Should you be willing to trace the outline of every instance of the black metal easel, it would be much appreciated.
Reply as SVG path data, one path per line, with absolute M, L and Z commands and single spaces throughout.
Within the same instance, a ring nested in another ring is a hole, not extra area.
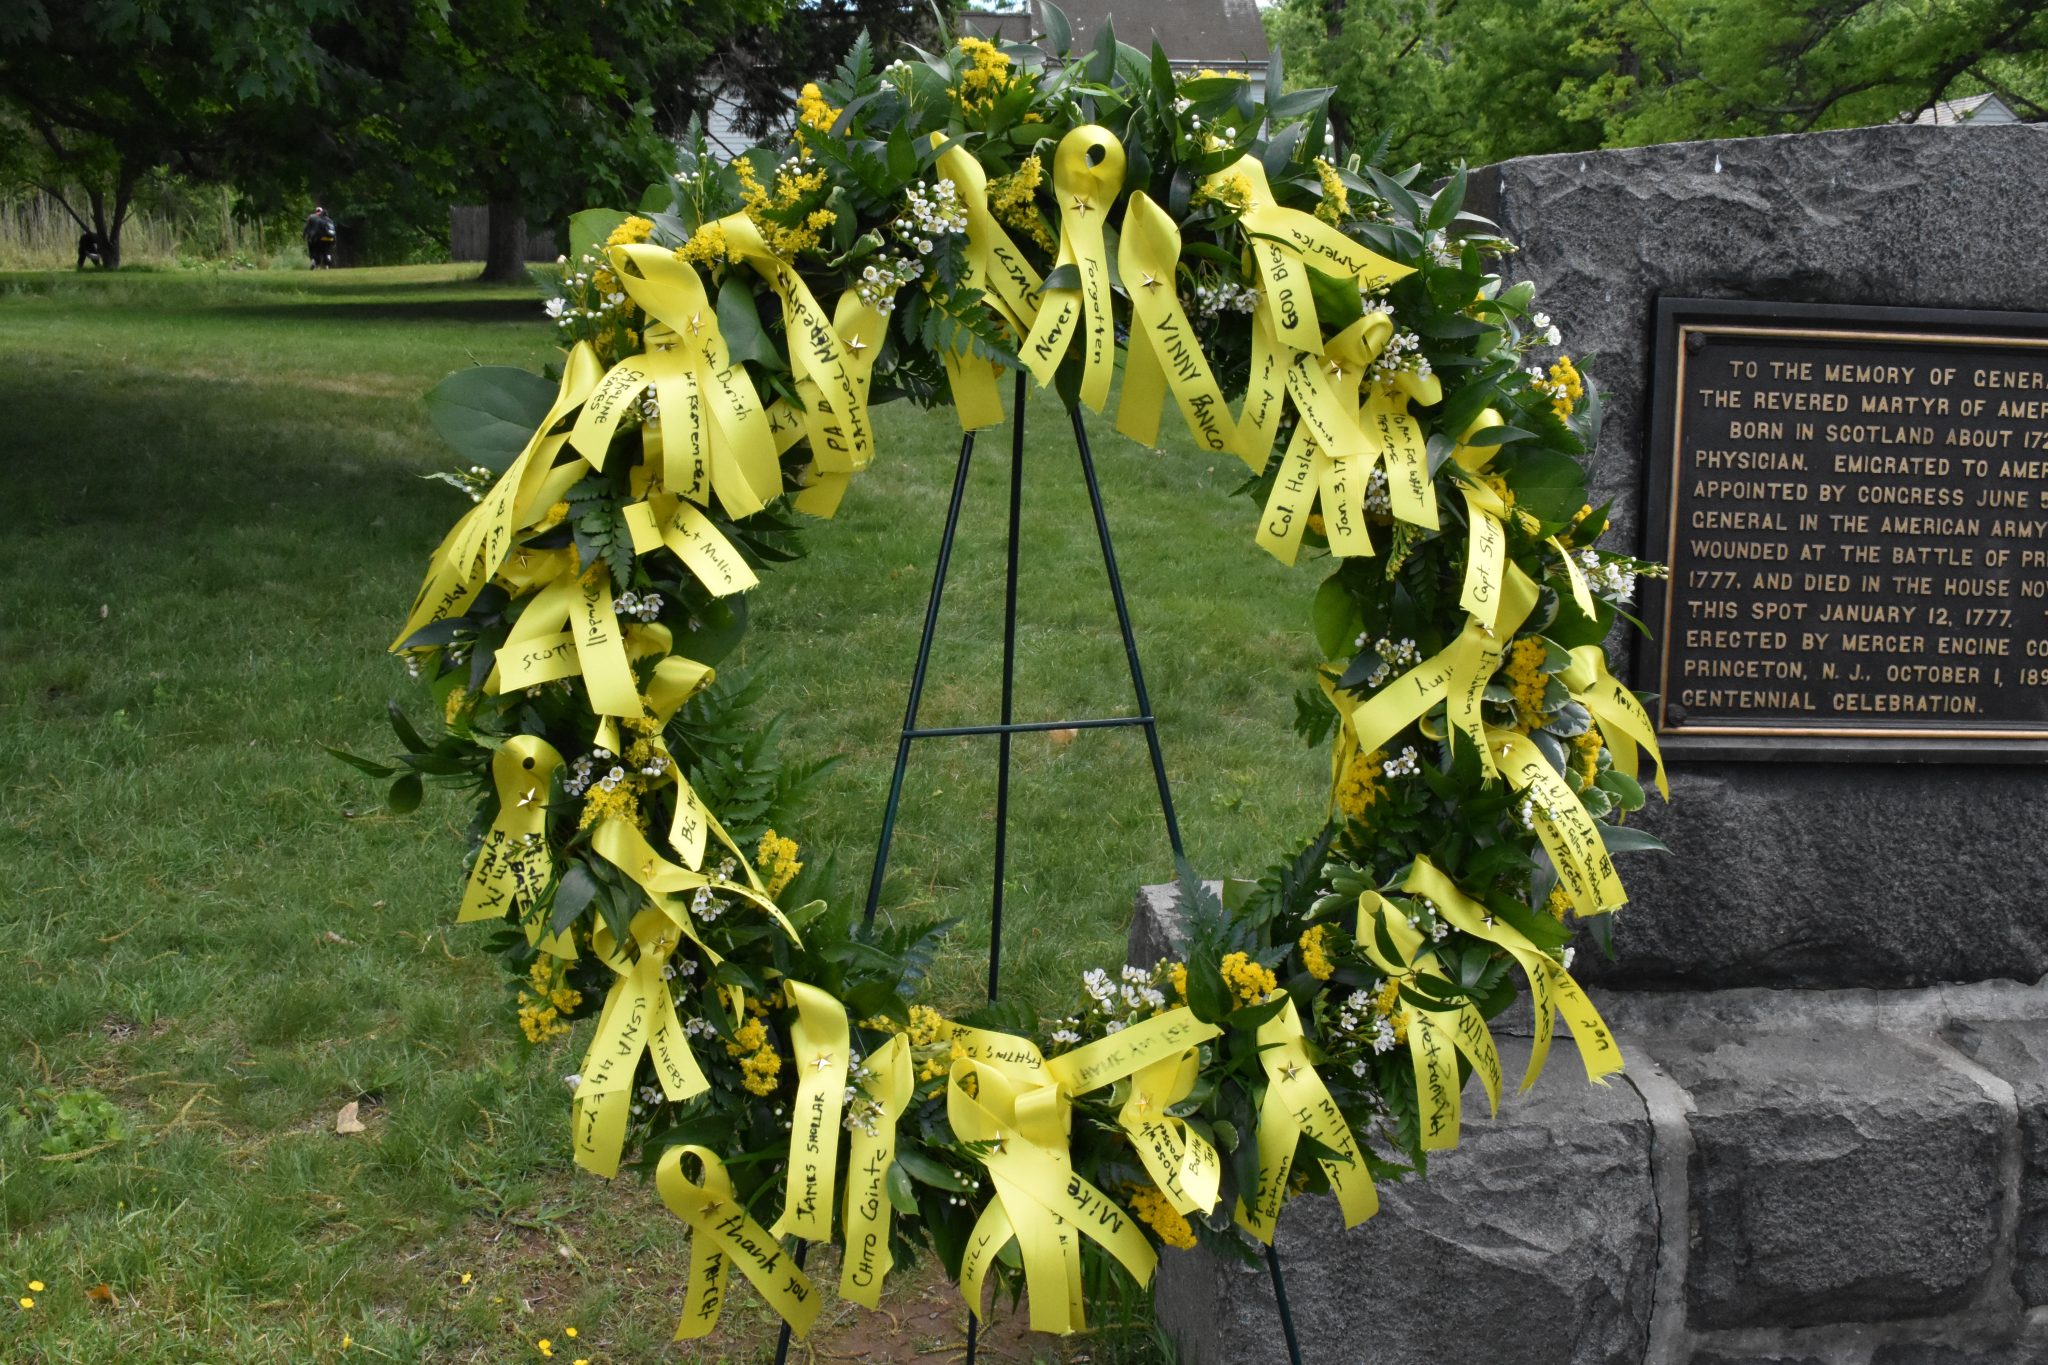
M 1124 647 L 1138 715 L 1017 723 L 1013 704 L 1027 375 L 1021 370 L 1015 375 L 1008 512 L 1000 719 L 996 724 L 921 728 L 919 711 L 976 441 L 974 430 L 964 435 L 938 552 L 878 845 L 869 884 L 863 922 L 871 923 L 878 911 L 912 745 L 915 740 L 992 734 L 998 737 L 998 769 L 987 995 L 993 1002 L 999 991 L 1012 739 L 1018 733 L 1079 729 L 1143 727 L 1169 844 L 1177 860 L 1185 856 L 1153 714 L 1142 671 L 1085 425 L 1078 406 L 1068 410 Z M 1284 1339 L 1293 1365 L 1302 1363 L 1280 1265 L 1272 1246 L 1265 1251 Z M 978 1336 L 978 1313 L 969 1311 L 964 1365 L 975 1365 Z M 784 1322 L 778 1340 L 775 1365 L 786 1365 L 792 1330 Z M 806 1244 L 799 1241 L 792 1255 L 801 1267 Z

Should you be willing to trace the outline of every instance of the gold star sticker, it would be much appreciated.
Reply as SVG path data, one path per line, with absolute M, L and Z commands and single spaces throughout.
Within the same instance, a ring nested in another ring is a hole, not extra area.
M 1342 362 L 1332 361 L 1328 368 L 1329 373 L 1334 377 L 1341 377 L 1343 370 Z
M 858 337 L 848 339 L 845 343 L 846 347 L 851 351 L 857 353 L 868 348 L 868 344 L 863 341 Z
M 1143 275 L 1142 286 L 1147 289 L 1156 289 L 1164 282 L 1160 279 L 1155 277 L 1148 272 Z
M 1091 211 L 1091 207 L 1084 198 L 1076 196 L 1071 205 L 1071 211 L 1083 215 Z
M 655 862 L 651 857 L 642 864 L 641 875 L 642 879 L 649 879 L 655 874 Z
M 1141 1094 L 1135 1098 L 1134 1103 L 1136 1108 L 1142 1112 L 1149 1109 L 1152 1103 L 1149 1097 Z
M 522 550 L 517 557 L 517 567 L 524 569 L 528 566 L 529 560 L 527 553 Z
M 1297 1064 L 1290 1061 L 1281 1067 L 1280 1074 L 1284 1080 L 1290 1082 L 1294 1081 L 1298 1075 L 1300 1069 Z
M 701 313 L 693 313 L 688 325 L 692 335 L 698 335 L 703 331 L 704 325 Z
M 826 1052 L 817 1056 L 812 1063 L 815 1069 L 821 1072 L 830 1068 L 833 1062 L 832 1053 Z
M 529 787 L 517 802 L 518 807 L 523 808 L 535 802 L 538 798 L 538 789 Z
M 992 1141 L 990 1150 L 992 1155 L 1000 1155 L 1005 1151 L 1006 1139 L 999 1136 Z

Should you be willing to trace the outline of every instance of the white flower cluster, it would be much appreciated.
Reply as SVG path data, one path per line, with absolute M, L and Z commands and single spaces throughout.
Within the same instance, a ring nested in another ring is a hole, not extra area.
M 1198 285 L 1195 290 L 1195 303 L 1197 312 L 1204 316 L 1214 316 L 1224 312 L 1252 313 L 1256 308 L 1259 298 L 1259 289 L 1222 282 L 1212 286 Z
M 615 609 L 620 615 L 627 616 L 644 623 L 656 620 L 662 611 L 663 600 L 657 591 L 650 589 L 643 592 L 627 591 L 619 595 L 614 602 Z
M 1377 1055 L 1386 1053 L 1396 1045 L 1395 1030 L 1390 1017 L 1378 1011 L 1377 998 L 1384 983 L 1376 978 L 1367 989 L 1355 991 L 1342 1003 L 1337 1021 L 1338 1030 Z M 1352 1063 L 1353 1076 L 1364 1077 L 1370 1069 L 1370 1062 L 1362 1056 Z
M 1561 332 L 1553 323 L 1548 314 L 1537 312 L 1531 316 L 1531 323 L 1536 335 L 1547 345 L 1554 347 L 1561 345 Z
M 1094 1006 L 1094 1012 L 1103 1017 L 1103 1030 L 1106 1034 L 1118 1032 L 1148 1013 L 1164 1010 L 1167 998 L 1155 980 L 1163 966 L 1150 970 L 1128 965 L 1121 969 L 1119 980 L 1112 981 L 1104 969 L 1091 969 L 1084 974 L 1083 985 Z M 1061 1033 L 1070 1034 L 1077 1043 L 1081 1036 L 1075 1029 L 1082 1021 L 1071 1019 L 1063 1022 L 1061 1030 L 1055 1032 L 1054 1041 L 1061 1041 Z
M 1385 761 L 1382 765 L 1384 775 L 1390 779 L 1413 775 L 1419 772 L 1419 759 L 1417 751 L 1413 746 L 1407 746 L 1395 757 Z
M 885 314 L 893 311 L 895 293 L 922 276 L 923 267 L 920 261 L 908 257 L 886 256 L 865 267 L 856 285 L 858 294 L 863 302 Z
M 1588 549 L 1579 551 L 1577 558 L 1582 567 L 1590 589 L 1596 594 L 1618 604 L 1628 603 L 1633 598 L 1635 573 L 1625 561 L 1605 561 L 1595 550 Z
M 882 1104 L 870 1092 L 868 1087 L 876 1077 L 874 1071 L 863 1061 L 853 1065 L 848 1074 L 848 1084 L 843 1095 L 842 1127 L 849 1132 L 859 1132 L 869 1137 L 877 1137 L 884 1110 Z
M 1366 686 L 1376 688 L 1393 675 L 1394 670 L 1411 667 L 1422 659 L 1420 650 L 1413 638 L 1405 637 L 1398 641 L 1382 636 L 1372 646 L 1381 661 L 1366 679 Z M 1355 646 L 1361 650 L 1366 646 L 1367 637 L 1362 634 L 1355 640 Z M 1383 471 L 1376 469 L 1376 475 L 1383 475 Z
M 571 796 L 582 796 L 594 783 L 609 792 L 626 778 L 625 770 L 616 764 L 617 756 L 608 749 L 600 746 L 574 760 L 569 777 L 564 782 L 564 790 Z M 599 765 L 609 764 L 609 770 L 600 776 L 597 771 Z
M 569 329 L 582 320 L 607 322 L 629 303 L 624 292 L 614 290 L 596 298 L 595 306 L 579 307 L 567 296 L 552 297 L 543 304 L 544 311 L 560 328 Z M 571 295 L 588 294 L 593 271 L 606 267 L 607 263 L 596 256 L 586 253 L 579 258 L 579 269 L 573 273 L 565 272 L 563 287 Z M 558 257 L 557 264 L 566 267 L 567 257 Z
M 935 241 L 947 235 L 965 232 L 969 216 L 952 181 L 942 179 L 929 186 L 913 184 L 905 191 L 905 209 L 892 223 L 893 230 L 913 244 L 921 255 L 929 255 Z
M 697 970 L 697 963 L 689 956 L 672 957 L 662 970 L 663 980 L 672 981 L 679 976 L 687 980 L 693 976 Z
M 659 1105 L 664 1098 L 664 1093 L 656 1086 L 642 1086 L 637 1089 L 630 1113 L 637 1117 Z
M 1383 464 L 1376 464 L 1369 478 L 1364 497 L 1364 508 L 1367 513 L 1391 514 L 1391 501 L 1386 470 Z
M 684 1022 L 683 1028 L 686 1036 L 694 1038 L 711 1038 L 716 1036 L 718 1030 L 709 1020 L 702 1017 L 693 1017 Z
M 1458 247 L 1450 241 L 1445 233 L 1440 230 L 1431 235 L 1426 244 L 1426 249 L 1431 260 L 1436 264 L 1444 266 L 1457 266 L 1461 260 L 1461 253 Z
M 1420 352 L 1420 337 L 1412 331 L 1397 330 L 1369 369 L 1368 374 L 1373 380 L 1386 381 L 1399 373 L 1412 373 L 1419 377 L 1427 377 L 1433 372 L 1431 364 Z

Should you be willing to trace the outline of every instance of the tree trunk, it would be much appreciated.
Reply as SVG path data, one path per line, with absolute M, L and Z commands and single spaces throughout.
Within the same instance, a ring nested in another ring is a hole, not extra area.
M 518 283 L 527 279 L 524 256 L 525 236 L 524 202 L 516 196 L 491 198 L 488 209 L 487 258 L 480 278 L 487 282 Z
M 88 187 L 87 196 L 93 221 L 92 229 L 99 242 L 103 268 L 110 270 L 118 268 L 120 263 L 120 242 L 119 237 L 121 222 L 119 214 L 110 219 L 104 193 L 96 187 Z

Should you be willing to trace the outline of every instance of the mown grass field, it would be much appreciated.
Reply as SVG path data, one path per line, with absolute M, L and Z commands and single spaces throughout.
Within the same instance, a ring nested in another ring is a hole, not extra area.
M 551 348 L 532 293 L 464 283 L 453 266 L 335 273 L 0 275 L 0 401 L 11 434 L 0 460 L 0 964 L 11 987 L 0 1000 L 0 1178 L 9 1361 L 537 1360 L 546 1337 L 557 1361 L 756 1361 L 768 1326 L 740 1293 L 718 1340 L 691 1350 L 670 1345 L 685 1239 L 648 1188 L 569 1175 L 566 1089 L 586 1038 L 528 1050 L 480 937 L 452 928 L 465 810 L 446 792 L 402 820 L 321 745 L 385 752 L 384 697 L 421 701 L 381 652 L 460 496 L 417 477 L 447 463 L 417 397 L 447 370 L 473 362 L 539 365 Z M 1255 872 L 1314 824 L 1324 763 L 1289 735 L 1290 697 L 1313 660 L 1306 610 L 1316 574 L 1283 570 L 1254 549 L 1235 461 L 1136 448 L 1103 427 L 1096 454 L 1190 854 L 1205 873 Z M 767 674 L 792 756 L 840 755 L 799 837 L 809 858 L 837 857 L 840 895 L 863 893 L 959 436 L 950 413 L 879 412 L 880 458 L 802 562 L 755 593 L 753 634 L 729 667 Z M 1123 731 L 1020 739 L 1014 777 L 1005 990 L 1049 1005 L 1069 997 L 1085 965 L 1119 963 L 1134 887 L 1171 873 L 1141 736 Z M 1056 405 L 1030 409 L 1017 713 L 1023 719 L 1127 712 L 1131 695 L 1069 435 Z M 963 923 L 934 983 L 943 1001 L 981 990 L 995 781 L 993 740 L 927 741 L 912 766 L 885 905 L 956 913 Z M 995 718 L 1008 434 L 995 433 L 978 454 L 923 721 L 940 726 Z M 927 1273 L 902 1275 L 887 1328 L 831 1313 L 812 1358 L 953 1359 L 959 1307 Z M 1078 1348 L 1008 1333 L 986 1359 L 1059 1359 Z M 337 1135 L 335 1114 L 353 1100 L 366 1131 Z M 1146 1358 L 1131 1338 L 1092 1357 Z

